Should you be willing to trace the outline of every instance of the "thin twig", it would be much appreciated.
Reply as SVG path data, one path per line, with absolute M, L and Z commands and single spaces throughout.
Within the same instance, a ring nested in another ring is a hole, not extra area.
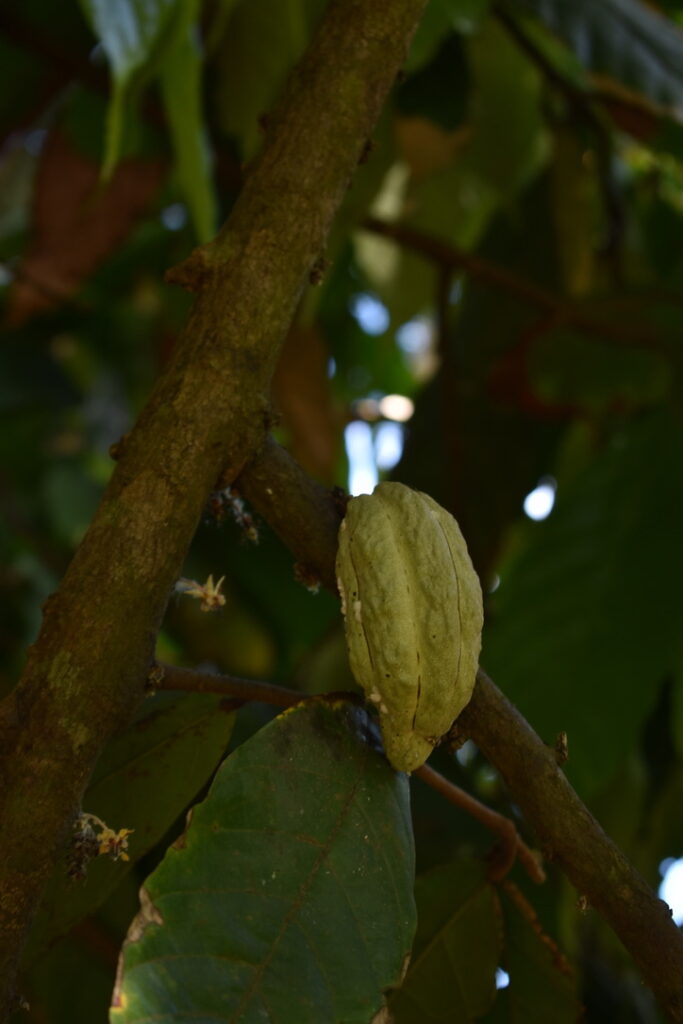
M 568 977 L 572 977 L 574 973 L 572 966 L 555 942 L 545 931 L 534 908 L 516 884 L 507 879 L 503 879 L 501 885 L 508 896 L 539 938 L 552 957 L 555 967 L 563 974 Z
M 515 859 L 519 859 L 531 879 L 539 884 L 545 881 L 545 875 L 539 859 L 520 837 L 513 821 L 490 808 L 425 764 L 412 773 L 437 791 L 455 806 L 459 807 L 499 837 L 501 845 L 500 855 L 496 856 L 491 872 L 491 880 L 500 881 L 506 875 L 514 863 Z
M 458 248 L 441 239 L 427 235 L 405 224 L 384 221 L 374 217 L 366 217 L 361 225 L 363 229 L 393 240 L 443 267 L 464 271 L 491 287 L 510 293 L 530 305 L 553 314 L 553 327 L 566 325 L 613 343 L 643 347 L 656 350 L 665 348 L 663 341 L 652 332 L 631 323 L 616 323 L 611 320 L 598 319 L 588 314 L 584 308 L 560 295 L 483 258 Z
M 568 305 L 562 297 L 508 270 L 441 239 L 424 233 L 405 224 L 387 221 L 369 215 L 362 221 L 361 228 L 395 241 L 441 266 L 455 271 L 462 270 L 499 289 L 510 293 L 534 306 L 554 310 Z
M 150 689 L 157 690 L 181 691 L 221 695 L 241 703 L 260 702 L 288 709 L 306 699 L 308 695 L 273 684 L 226 675 L 206 672 L 157 663 L 150 674 Z
M 180 691 L 221 695 L 239 703 L 260 702 L 288 709 L 312 697 L 295 690 L 260 681 L 157 663 L 149 674 L 149 690 Z M 545 876 L 537 858 L 521 839 L 513 822 L 474 798 L 425 764 L 413 774 L 438 792 L 450 802 L 472 816 L 500 838 L 501 848 L 492 865 L 491 878 L 497 881 L 505 876 L 517 857 L 534 882 L 544 882 Z

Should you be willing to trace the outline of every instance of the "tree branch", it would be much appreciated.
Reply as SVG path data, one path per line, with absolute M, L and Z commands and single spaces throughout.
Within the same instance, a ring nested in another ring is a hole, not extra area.
M 337 496 L 313 480 L 288 452 L 269 437 L 243 472 L 238 481 L 240 490 L 251 504 L 255 507 L 300 563 L 312 571 L 328 589 L 335 593 L 337 589 L 334 558 L 330 559 L 329 553 L 336 550 L 338 529 L 344 514 L 346 495 Z
M 392 240 L 430 260 L 442 268 L 450 268 L 453 272 L 464 271 L 482 283 L 513 295 L 522 301 L 549 314 L 548 329 L 566 325 L 609 342 L 658 350 L 665 348 L 663 340 L 651 330 L 632 323 L 614 322 L 612 310 L 609 318 L 602 319 L 590 314 L 585 307 L 477 255 L 460 249 L 441 239 L 427 235 L 405 224 L 385 221 L 374 217 L 366 217 L 360 225 L 362 229 Z
M 573 790 L 557 763 L 556 752 L 545 745 L 519 712 L 480 669 L 472 699 L 458 719 L 458 728 L 472 739 L 501 774 L 541 844 L 546 859 L 556 862 L 581 894 L 605 918 L 632 957 L 641 974 L 672 1021 L 683 1022 L 683 933 L 674 924 L 670 911 L 610 839 Z M 319 546 L 309 562 L 323 579 L 333 576 L 336 551 L 336 539 L 325 549 Z M 297 537 L 293 538 L 299 552 L 305 551 L 306 539 L 320 513 L 319 498 L 311 504 L 308 517 L 300 505 Z M 269 459 L 277 467 L 283 458 L 270 446 L 259 453 L 258 475 L 267 480 Z M 259 490 L 250 491 L 258 512 L 268 519 L 269 504 L 260 502 Z M 270 501 L 286 506 L 290 496 L 285 489 L 270 496 Z M 239 482 L 246 490 L 250 482 L 251 466 L 246 467 Z M 326 498 L 332 516 L 338 507 L 333 495 Z M 293 470 L 281 481 L 284 488 L 297 477 Z
M 490 876 L 493 881 L 502 881 L 518 858 L 532 881 L 539 884 L 545 881 L 545 874 L 539 860 L 522 840 L 513 821 L 490 808 L 437 772 L 425 763 L 413 773 L 452 804 L 460 808 L 499 837 L 500 848 L 491 859 Z
M 155 692 L 159 690 L 214 694 L 224 696 L 239 703 L 254 702 L 261 702 L 281 708 L 289 708 L 308 698 L 307 694 L 273 684 L 221 674 L 205 672 L 163 664 L 156 664 L 150 673 L 149 680 L 150 690 Z
M 15 972 L 27 928 L 98 755 L 110 735 L 128 719 L 141 697 L 166 603 L 207 498 L 221 471 L 231 481 L 263 441 L 272 369 L 311 268 L 322 252 L 327 232 L 405 54 L 426 0 L 332 0 L 310 47 L 287 84 L 280 104 L 268 120 L 264 150 L 253 166 L 229 220 L 212 243 L 197 250 L 174 277 L 197 294 L 188 323 L 139 420 L 121 448 L 120 460 L 95 517 L 57 593 L 46 603 L 42 628 L 19 686 L 0 707 L 0 817 L 0 1019 L 12 1004 Z

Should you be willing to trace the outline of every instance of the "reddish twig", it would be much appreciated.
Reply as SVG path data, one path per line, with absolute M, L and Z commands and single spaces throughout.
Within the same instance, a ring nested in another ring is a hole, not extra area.
M 490 875 L 492 881 L 502 880 L 518 858 L 531 879 L 539 884 L 545 881 L 545 875 L 539 858 L 522 840 L 513 821 L 490 808 L 425 764 L 413 774 L 434 789 L 455 806 L 460 808 L 499 837 L 500 844 L 492 860 Z
M 555 966 L 561 973 L 568 977 L 572 977 L 574 972 L 569 962 L 555 942 L 545 931 L 534 908 L 527 899 L 517 885 L 505 878 L 500 884 L 520 913 L 524 917 L 538 937 L 541 943 L 545 946 L 552 958 Z

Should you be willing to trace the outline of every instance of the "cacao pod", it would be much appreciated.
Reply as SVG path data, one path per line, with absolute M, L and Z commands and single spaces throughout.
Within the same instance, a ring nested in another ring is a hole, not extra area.
M 483 621 L 483 608 L 481 587 L 456 520 L 427 495 L 397 483 L 381 483 L 372 494 L 351 498 L 340 531 L 336 568 L 351 669 L 367 698 L 377 706 L 386 755 L 395 769 L 410 772 L 421 766 L 471 697 L 477 671 Z

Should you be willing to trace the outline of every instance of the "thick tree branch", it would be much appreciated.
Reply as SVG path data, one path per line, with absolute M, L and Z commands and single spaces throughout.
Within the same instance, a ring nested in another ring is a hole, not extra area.
M 255 507 L 300 563 L 312 571 L 329 590 L 335 593 L 337 588 L 334 561 L 328 555 L 336 549 L 339 526 L 344 514 L 345 494 L 338 499 L 310 477 L 288 452 L 269 437 L 239 478 L 239 488 L 250 503 Z
M 580 893 L 606 919 L 632 957 L 645 980 L 672 1021 L 683 1022 L 683 933 L 674 924 L 670 911 L 601 828 L 569 784 L 557 761 L 556 751 L 545 744 L 484 672 L 480 670 L 472 699 L 458 719 L 458 727 L 475 742 L 501 774 L 540 842 L 545 858 L 558 864 Z M 311 503 L 308 517 L 300 503 L 298 534 L 293 540 L 299 558 L 305 553 L 307 537 L 321 513 L 319 494 Z M 318 536 L 315 550 L 306 561 L 325 579 L 333 577 L 336 552 L 336 539 L 325 549 Z M 271 447 L 261 449 L 258 461 L 258 475 L 266 480 L 271 457 L 275 472 L 285 459 Z M 256 488 L 249 492 L 257 510 L 267 519 L 270 507 Z M 290 499 L 286 490 L 277 490 L 269 499 L 284 507 Z M 284 489 L 298 477 L 291 466 L 287 476 L 279 478 Z M 248 465 L 239 481 L 247 492 L 252 470 Z M 328 493 L 326 500 L 332 516 L 338 507 L 335 498 Z
M 186 329 L 136 426 L 123 444 L 118 465 L 95 518 L 58 591 L 47 603 L 39 639 L 32 648 L 21 684 L 0 709 L 0 817 L 0 1019 L 8 1012 L 19 954 L 35 907 L 98 755 L 109 736 L 127 720 L 142 695 L 161 618 L 206 499 L 221 472 L 231 481 L 263 440 L 272 368 L 311 269 L 324 247 L 327 232 L 402 61 L 426 0 L 332 0 L 313 42 L 288 83 L 280 105 L 269 118 L 263 152 L 251 170 L 231 217 L 214 242 L 196 251 L 174 277 L 197 294 Z
M 545 745 L 522 716 L 481 669 L 472 700 L 459 719 L 459 725 L 474 741 L 502 775 L 527 819 L 533 826 L 542 844 L 544 857 L 558 864 L 579 892 L 608 922 L 629 952 L 663 1008 L 673 1021 L 683 1021 L 683 933 L 674 924 L 669 907 L 660 900 L 620 850 L 604 832 L 574 791 L 559 767 L 554 749 Z

